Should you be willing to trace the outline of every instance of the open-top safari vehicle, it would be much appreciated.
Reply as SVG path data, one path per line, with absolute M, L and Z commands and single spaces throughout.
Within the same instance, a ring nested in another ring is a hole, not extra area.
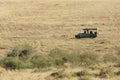
M 75 34 L 75 38 L 79 39 L 82 38 L 93 38 L 97 37 L 97 28 L 87 28 L 83 29 L 84 31 L 84 33 L 78 33 L 76 36 Z

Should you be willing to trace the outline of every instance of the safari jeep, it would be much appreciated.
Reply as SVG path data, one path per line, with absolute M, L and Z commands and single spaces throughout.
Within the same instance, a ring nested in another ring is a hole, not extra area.
M 87 28 L 83 29 L 84 31 L 84 33 L 78 33 L 76 36 L 75 34 L 75 38 L 79 39 L 82 38 L 93 38 L 97 37 L 97 28 Z

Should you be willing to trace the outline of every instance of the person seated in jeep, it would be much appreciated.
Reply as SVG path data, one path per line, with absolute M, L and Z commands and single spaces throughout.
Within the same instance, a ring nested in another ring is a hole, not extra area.
M 91 32 L 90 30 L 90 34 L 93 34 L 92 30 Z
M 94 34 L 97 34 L 97 32 L 94 32 Z
M 86 34 L 86 31 L 84 31 L 84 34 Z

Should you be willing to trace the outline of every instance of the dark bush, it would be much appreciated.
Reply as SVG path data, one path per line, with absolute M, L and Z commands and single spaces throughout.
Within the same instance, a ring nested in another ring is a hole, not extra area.
M 33 51 L 35 51 L 33 47 L 29 45 L 22 45 L 24 46 L 17 47 L 12 50 L 12 51 L 7 54 L 7 57 L 11 57 L 18 58 L 23 61 L 26 61 L 31 57 L 32 53 L 36 53 Z
M 7 54 L 7 57 L 19 57 L 20 51 L 18 48 L 14 48 L 12 51 Z
M 117 74 L 116 75 L 120 76 L 120 71 L 119 71 L 115 73 Z
M 65 75 L 63 71 L 57 71 L 59 72 L 55 72 L 51 73 L 51 76 L 57 78 L 63 78 Z
M 18 59 L 10 57 L 9 57 L 7 58 L 6 58 L 2 60 L 2 64 L 4 68 L 12 70 L 19 69 L 24 67 L 24 63 Z
M 114 74 L 111 68 L 103 68 L 100 70 L 99 77 L 104 78 L 108 78 L 113 76 Z
M 9 52 L 5 58 L 0 61 L 2 66 L 3 67 L 7 69 L 13 70 L 14 69 L 18 69 L 29 68 L 33 68 L 33 66 L 31 62 L 29 61 L 31 57 L 33 52 L 34 52 L 34 48 L 32 46 L 26 45 L 25 45 L 18 47 L 14 48 L 11 52 Z
M 88 76 L 89 74 L 86 70 L 82 70 L 82 71 L 77 72 L 74 74 L 78 77 Z

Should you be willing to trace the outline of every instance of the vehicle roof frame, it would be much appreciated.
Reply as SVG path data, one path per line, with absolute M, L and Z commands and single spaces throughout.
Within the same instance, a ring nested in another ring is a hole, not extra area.
M 97 28 L 85 28 L 82 30 L 97 30 Z

